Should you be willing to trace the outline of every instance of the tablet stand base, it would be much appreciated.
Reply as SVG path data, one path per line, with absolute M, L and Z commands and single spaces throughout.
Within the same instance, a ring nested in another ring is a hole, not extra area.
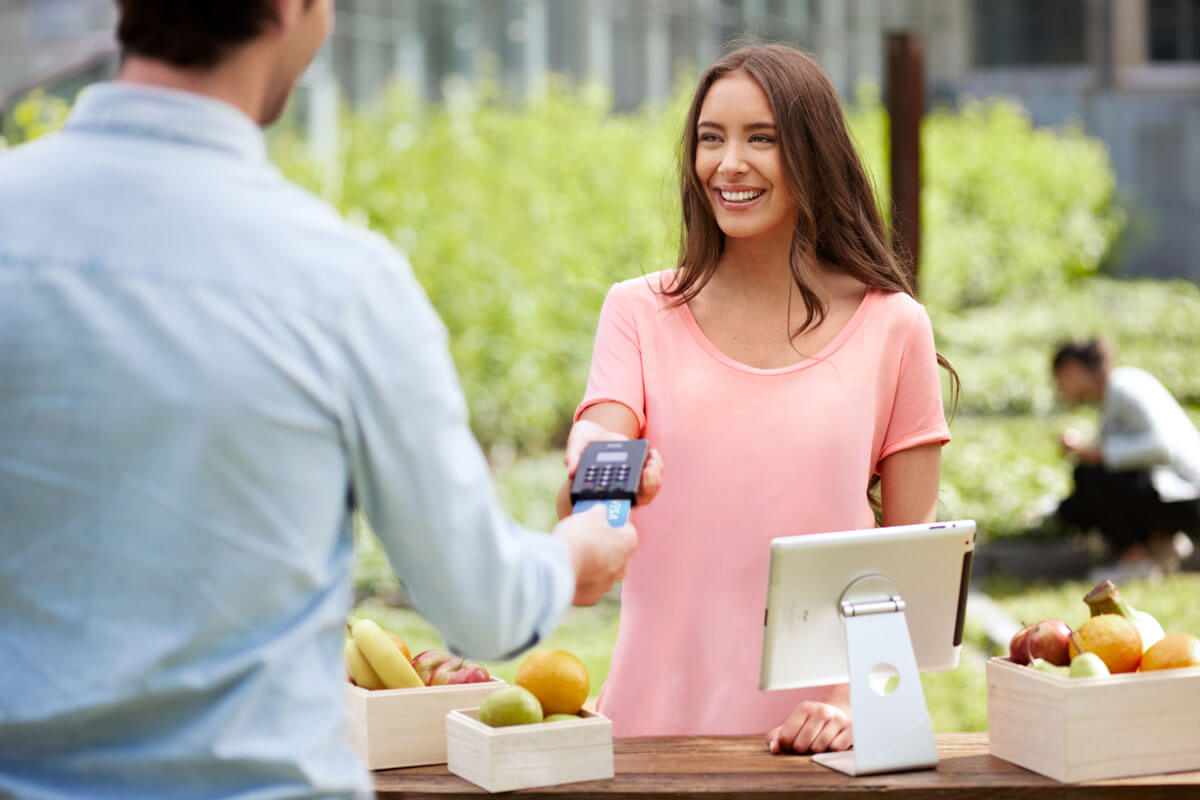
M 812 761 L 852 776 L 933 768 L 939 763 L 929 716 L 904 612 L 904 604 L 891 581 L 880 574 L 857 579 L 848 586 L 842 597 L 841 608 L 846 634 L 854 745 L 852 750 L 814 755 Z M 899 682 L 893 691 L 886 694 L 872 686 L 872 672 L 893 671 L 898 674 Z

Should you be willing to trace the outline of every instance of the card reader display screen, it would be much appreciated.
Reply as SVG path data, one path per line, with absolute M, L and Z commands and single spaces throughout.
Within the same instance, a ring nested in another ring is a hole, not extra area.
M 626 462 L 628 459 L 628 453 L 623 451 L 603 451 L 596 454 L 596 461 L 599 463 L 615 463 Z

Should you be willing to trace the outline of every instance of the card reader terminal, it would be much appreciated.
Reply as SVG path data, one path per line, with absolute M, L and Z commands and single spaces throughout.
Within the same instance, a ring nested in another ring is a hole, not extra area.
M 625 524 L 631 504 L 635 504 L 642 471 L 648 451 L 647 439 L 590 442 L 585 448 L 576 471 L 570 490 L 574 513 L 579 513 L 599 503 L 607 507 L 609 525 L 617 528 Z

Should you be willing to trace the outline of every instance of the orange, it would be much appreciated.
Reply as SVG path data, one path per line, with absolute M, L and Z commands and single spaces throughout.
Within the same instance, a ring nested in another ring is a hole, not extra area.
M 1142 656 L 1141 635 L 1133 622 L 1118 614 L 1101 614 L 1090 618 L 1077 628 L 1071 638 L 1069 647 L 1071 658 L 1075 657 L 1080 651 L 1094 653 L 1101 658 L 1112 674 L 1136 671 Z
M 1175 633 L 1165 636 L 1146 650 L 1142 657 L 1139 670 L 1142 671 L 1200 666 L 1200 639 L 1188 633 Z
M 570 652 L 559 649 L 548 649 L 533 652 L 521 662 L 513 683 L 530 691 L 537 697 L 546 715 L 558 713 L 574 714 L 580 711 L 590 692 L 590 680 L 586 669 L 582 662 Z

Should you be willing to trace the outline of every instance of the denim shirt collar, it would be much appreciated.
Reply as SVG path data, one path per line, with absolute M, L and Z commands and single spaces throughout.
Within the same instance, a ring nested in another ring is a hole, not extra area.
M 118 133 L 184 143 L 224 151 L 253 162 L 265 162 L 267 158 L 264 136 L 257 124 L 235 106 L 212 97 L 187 91 L 127 82 L 103 82 L 87 87 L 79 96 L 64 127 L 69 130 Z

